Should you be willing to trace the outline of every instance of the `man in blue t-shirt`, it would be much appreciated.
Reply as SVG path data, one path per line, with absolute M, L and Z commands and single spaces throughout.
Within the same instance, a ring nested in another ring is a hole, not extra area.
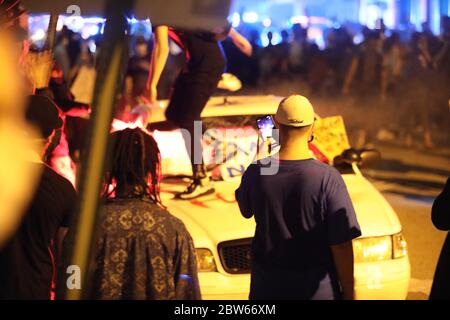
M 278 155 L 268 159 L 271 166 L 278 165 L 277 174 L 268 175 L 263 161 L 250 165 L 242 178 L 242 182 L 236 193 L 236 198 L 243 216 L 247 218 L 256 217 L 256 230 L 252 245 L 252 267 L 250 299 L 354 299 L 353 254 L 352 239 L 359 237 L 361 233 L 351 200 L 341 175 L 337 170 L 312 158 L 308 143 L 312 140 L 315 114 L 312 106 L 306 98 L 298 95 L 286 98 L 280 104 L 275 119 L 280 135 L 280 150 Z

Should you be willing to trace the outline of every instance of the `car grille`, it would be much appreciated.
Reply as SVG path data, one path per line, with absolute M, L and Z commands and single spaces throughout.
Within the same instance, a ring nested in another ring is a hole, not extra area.
M 252 238 L 244 239 L 223 242 L 219 244 L 218 249 L 222 265 L 224 269 L 227 273 L 234 274 L 243 274 L 251 272 L 251 244 Z

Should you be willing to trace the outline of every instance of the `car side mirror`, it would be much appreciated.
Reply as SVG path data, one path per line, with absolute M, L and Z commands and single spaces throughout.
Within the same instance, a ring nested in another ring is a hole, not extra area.
M 381 159 L 381 154 L 378 150 L 374 149 L 363 149 L 359 151 L 360 155 L 360 161 L 358 164 L 359 167 L 369 167 L 373 166 L 378 163 Z
M 381 155 L 379 151 L 374 149 L 363 149 L 359 150 L 352 148 L 343 151 L 341 155 L 336 157 L 334 160 L 335 165 L 347 164 L 350 165 L 356 163 L 360 167 L 369 167 L 375 164 L 381 159 Z

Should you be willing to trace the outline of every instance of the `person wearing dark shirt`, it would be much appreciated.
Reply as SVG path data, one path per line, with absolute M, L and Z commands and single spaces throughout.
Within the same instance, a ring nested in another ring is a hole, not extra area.
M 42 173 L 37 190 L 24 216 L 19 228 L 0 250 L 0 299 L 20 299 L 47 300 L 52 298 L 52 287 L 62 241 L 67 232 L 76 198 L 75 191 L 70 182 L 55 172 L 41 161 L 56 129 L 61 127 L 62 121 L 59 117 L 57 108 L 51 100 L 43 96 L 31 96 L 26 113 L 27 120 L 40 129 L 41 139 L 29 137 L 43 144 L 42 155 L 30 155 L 31 159 Z
M 447 234 L 446 240 L 442 249 L 438 264 L 435 272 L 434 279 L 429 299 L 432 300 L 450 300 L 450 234 Z M 449 178 L 442 192 L 435 200 L 432 207 L 432 221 L 436 228 L 443 231 L 450 231 L 450 178 Z
M 256 230 L 252 245 L 252 263 L 250 299 L 354 299 L 353 252 L 351 240 L 361 235 L 360 228 L 345 183 L 337 170 L 312 158 L 308 145 L 312 137 L 314 118 L 314 111 L 308 100 L 301 96 L 291 96 L 280 103 L 275 119 L 280 132 L 280 149 L 279 154 L 250 165 L 242 177 L 241 185 L 236 191 L 236 198 L 242 214 L 246 218 L 255 217 Z M 276 165 L 278 170 L 275 174 L 269 175 L 263 170 L 267 163 L 269 159 L 271 166 Z
M 227 28 L 221 33 L 189 31 L 170 28 L 166 26 L 155 26 L 155 48 L 153 52 L 151 72 L 149 80 L 150 88 L 150 102 L 155 103 L 157 99 L 157 86 L 165 67 L 169 52 L 168 41 L 169 37 L 182 48 L 186 55 L 187 63 L 175 82 L 173 92 L 166 113 L 166 118 L 177 127 L 184 129 L 183 135 L 192 164 L 193 180 L 185 191 L 177 195 L 177 199 L 188 200 L 209 194 L 215 191 L 209 178 L 202 157 L 201 135 L 195 129 L 195 124 L 200 122 L 202 112 L 208 101 L 215 91 L 225 69 L 225 58 L 218 42 L 229 35 L 237 47 L 246 54 L 250 56 L 252 52 L 252 47 L 246 39 L 233 29 Z
M 106 176 L 106 186 L 105 190 L 107 201 L 103 208 L 93 270 L 93 285 L 90 296 L 93 299 L 120 300 L 192 300 L 201 298 L 197 270 L 197 263 L 193 241 L 183 222 L 170 214 L 162 205 L 159 193 L 160 169 L 161 171 L 160 153 L 156 142 L 151 135 L 138 128 L 112 133 L 113 147 L 113 163 Z M 110 186 L 115 186 L 111 192 Z

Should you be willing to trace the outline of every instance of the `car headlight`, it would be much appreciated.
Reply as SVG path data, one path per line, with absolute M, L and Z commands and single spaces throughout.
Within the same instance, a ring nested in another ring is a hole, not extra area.
M 353 241 L 354 257 L 355 263 L 368 262 L 380 261 L 392 259 L 393 254 L 392 247 L 392 240 L 391 236 L 384 236 L 382 237 L 376 237 L 357 239 Z
M 354 257 L 355 263 L 368 262 L 380 261 L 400 258 L 407 255 L 407 243 L 402 233 L 400 233 L 390 236 L 376 237 L 357 239 L 353 241 Z
M 214 257 L 212 252 L 208 249 L 196 249 L 196 250 L 198 269 L 199 272 L 216 272 L 217 270 Z
M 393 258 L 395 259 L 400 258 L 406 256 L 408 251 L 407 244 L 406 240 L 402 233 L 399 233 L 392 236 L 393 248 Z

